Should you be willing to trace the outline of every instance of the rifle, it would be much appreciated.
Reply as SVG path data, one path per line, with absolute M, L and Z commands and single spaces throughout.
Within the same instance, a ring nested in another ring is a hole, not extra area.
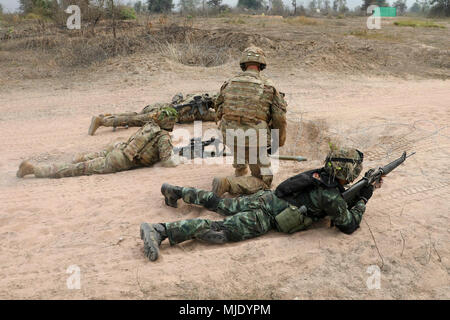
M 354 184 L 352 186 L 342 193 L 344 200 L 348 203 L 354 203 L 357 198 L 358 200 L 360 193 L 361 189 L 371 184 L 379 182 L 382 177 L 388 174 L 395 169 L 401 164 L 409 157 L 415 154 L 414 152 L 406 156 L 406 152 L 403 152 L 402 156 L 383 167 L 379 167 L 378 169 L 371 169 L 366 172 L 363 178 Z
M 204 97 L 205 96 L 194 96 L 192 101 L 188 103 L 184 104 L 173 105 L 173 108 L 177 110 L 177 112 L 181 111 L 182 109 L 186 107 L 190 107 L 189 115 L 193 115 L 196 109 L 197 110 L 198 110 L 201 116 L 203 116 L 213 104 L 212 98 L 208 96 Z
M 201 137 L 195 137 L 190 140 L 190 144 L 186 146 L 182 147 L 177 147 L 173 148 L 174 153 L 185 157 L 189 159 L 197 158 L 204 158 L 209 156 L 214 157 L 219 154 L 218 149 L 218 145 L 220 141 L 215 139 L 215 136 L 210 139 L 205 141 L 201 141 Z M 213 151 L 205 153 L 205 147 L 210 145 L 214 143 L 216 148 L 216 152 Z

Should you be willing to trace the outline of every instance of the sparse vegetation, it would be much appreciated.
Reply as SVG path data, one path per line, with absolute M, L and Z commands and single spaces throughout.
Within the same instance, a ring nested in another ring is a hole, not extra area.
M 445 28 L 445 26 L 437 24 L 435 22 L 428 20 L 424 21 L 420 20 L 403 20 L 401 21 L 396 21 L 395 20 L 394 25 L 398 26 L 411 27 L 417 27 L 436 28 Z
M 309 18 L 305 16 L 297 16 L 299 17 L 289 18 L 285 19 L 284 21 L 287 23 L 291 24 L 308 25 L 318 25 L 319 23 L 318 21 L 312 18 Z

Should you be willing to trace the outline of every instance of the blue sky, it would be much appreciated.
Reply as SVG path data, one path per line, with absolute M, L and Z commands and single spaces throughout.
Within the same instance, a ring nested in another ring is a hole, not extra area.
M 19 5 L 19 0 L 0 0 L 0 5 L 1 3 L 4 9 L 4 12 L 12 12 L 18 9 Z M 363 0 L 347 0 L 347 3 L 350 8 L 354 8 L 356 6 L 361 4 Z M 230 5 L 235 6 L 237 2 L 237 0 L 225 0 L 222 2 Z M 306 6 L 311 0 L 297 0 L 297 5 L 298 5 L 302 4 Z M 287 5 L 291 6 L 291 0 L 283 0 L 283 2 Z M 407 0 L 408 6 L 408 7 L 412 5 L 413 2 L 414 4 L 414 0 Z M 122 0 L 123 3 L 126 3 L 131 0 L 128 0 Z M 388 0 L 389 3 L 391 3 L 395 0 Z M 176 4 L 179 0 L 173 0 Z M 132 0 L 131 1 L 131 2 L 135 2 Z

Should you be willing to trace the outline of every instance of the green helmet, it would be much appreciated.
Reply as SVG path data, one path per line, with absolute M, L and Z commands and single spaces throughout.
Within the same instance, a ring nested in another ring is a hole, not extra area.
M 178 114 L 176 110 L 172 107 L 163 107 L 157 114 L 157 116 L 155 120 L 161 128 L 165 130 L 172 131 L 177 120 Z
M 341 179 L 351 182 L 357 178 L 362 171 L 363 153 L 357 149 L 344 147 L 340 148 L 336 147 L 331 147 L 331 149 L 327 156 L 325 160 L 324 167 L 325 171 L 332 176 Z
M 261 70 L 265 69 L 266 65 L 267 65 L 264 51 L 258 47 L 254 46 L 253 46 L 246 48 L 243 52 L 241 56 L 240 63 L 241 69 L 245 72 L 246 68 L 245 64 L 249 62 L 259 63 L 260 65 L 260 70 Z

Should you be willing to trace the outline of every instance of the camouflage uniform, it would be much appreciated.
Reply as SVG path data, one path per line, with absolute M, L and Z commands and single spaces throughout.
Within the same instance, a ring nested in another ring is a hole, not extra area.
M 162 109 L 179 104 L 185 104 L 191 102 L 194 96 L 204 96 L 213 97 L 213 102 L 216 95 L 215 93 L 195 93 L 189 94 L 184 98 L 182 94 L 180 93 L 174 96 L 171 103 L 155 103 L 144 107 L 142 111 L 138 113 L 136 112 L 130 112 L 105 116 L 101 116 L 101 121 L 100 126 L 111 127 L 142 127 L 145 123 L 151 119 L 155 119 L 161 111 Z M 197 109 L 190 115 L 190 107 L 186 107 L 178 112 L 177 123 L 189 123 L 195 120 L 210 121 L 215 121 L 215 110 L 210 108 L 203 116 Z
M 252 195 L 235 198 L 221 198 L 213 192 L 190 188 L 185 188 L 164 183 L 161 188 L 166 204 L 173 207 L 177 207 L 177 201 L 182 198 L 186 203 L 200 205 L 211 211 L 217 212 L 227 217 L 221 221 L 217 221 L 205 219 L 194 219 L 165 223 L 150 224 L 142 223 L 140 229 L 141 238 L 144 242 L 144 252 L 150 261 L 154 261 L 158 258 L 160 243 L 168 237 L 171 246 L 191 239 L 197 239 L 213 243 L 224 243 L 232 241 L 239 241 L 259 236 L 273 229 L 281 232 L 292 233 L 307 229 L 313 222 L 328 216 L 336 227 L 341 231 L 347 234 L 353 233 L 359 226 L 366 208 L 366 204 L 372 195 L 373 189 L 372 184 L 360 190 L 359 197 L 349 204 L 344 199 L 342 194 L 345 190 L 344 184 L 353 181 L 361 171 L 362 167 L 363 154 L 356 149 L 338 148 L 330 152 L 325 160 L 325 166 L 319 169 L 307 171 L 290 178 L 280 184 L 275 191 L 267 191 L 261 190 Z
M 125 142 L 121 142 L 110 145 L 103 151 L 92 153 L 87 153 L 78 157 L 71 163 L 64 163 L 45 165 L 34 165 L 34 175 L 39 178 L 56 178 L 85 175 L 112 173 L 131 169 L 144 166 L 149 166 L 159 161 L 165 161 L 171 158 L 173 148 L 170 136 L 168 132 L 160 128 L 152 119 Z
M 182 188 L 183 199 L 186 203 L 200 205 L 212 211 L 217 212 L 227 217 L 221 221 L 215 221 L 204 219 L 193 219 L 164 223 L 169 241 L 173 245 L 191 239 L 198 239 L 215 243 L 222 243 L 230 241 L 240 241 L 262 235 L 273 229 L 281 231 L 274 217 L 293 204 L 278 197 L 271 191 L 259 191 L 253 195 L 243 196 L 235 198 L 219 198 L 211 192 L 192 188 Z M 334 187 L 317 186 L 302 195 L 301 204 L 306 206 L 308 212 L 299 218 L 299 223 L 293 232 L 303 230 L 319 219 L 329 216 L 332 222 L 343 232 L 350 233 L 358 228 L 365 210 L 365 204 L 363 200 L 359 200 L 352 208 L 348 209 L 347 204 L 342 197 L 340 188 Z
M 270 160 L 266 150 L 271 144 L 271 129 L 279 129 L 279 146 L 283 146 L 286 138 L 286 109 L 287 105 L 283 97 L 274 86 L 272 82 L 257 71 L 249 69 L 240 73 L 223 84 L 216 102 L 217 118 L 221 120 L 219 127 L 222 133 L 225 144 L 229 147 L 233 146 L 234 161 L 233 166 L 236 171 L 236 177 L 227 177 L 232 194 L 250 194 L 262 189 L 270 188 L 273 177 Z M 265 66 L 264 54 L 261 49 L 254 47 L 245 49 L 241 64 L 243 69 L 246 62 L 257 61 Z M 244 132 L 252 128 L 257 136 L 256 143 L 250 142 L 248 138 L 244 140 L 238 139 L 239 133 L 227 137 L 227 129 L 237 130 L 241 128 Z M 259 130 L 267 130 L 267 141 L 259 141 Z M 252 177 L 242 177 L 249 165 Z M 254 161 L 249 161 L 249 154 L 258 155 Z M 230 138 L 234 141 L 226 141 Z

